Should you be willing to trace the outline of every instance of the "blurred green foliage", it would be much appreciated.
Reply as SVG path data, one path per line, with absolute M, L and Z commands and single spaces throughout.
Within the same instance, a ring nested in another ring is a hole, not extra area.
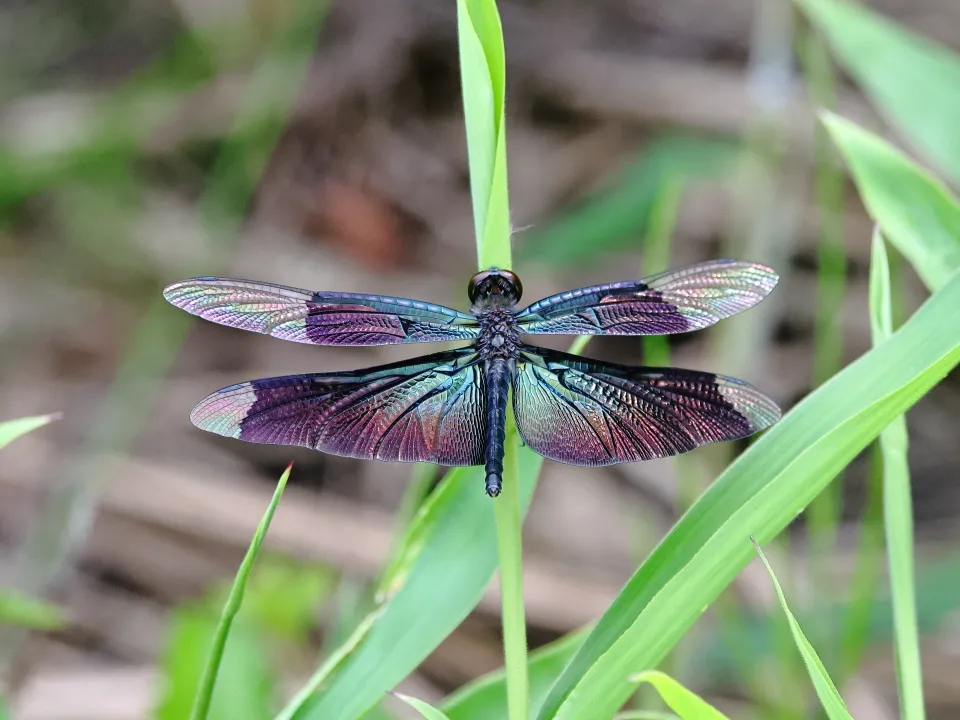
M 637 247 L 639 238 L 654 230 L 652 223 L 660 194 L 671 183 L 691 183 L 699 179 L 716 178 L 731 169 L 741 150 L 738 143 L 730 138 L 670 134 L 647 143 L 617 176 L 609 179 L 605 188 L 584 199 L 573 208 L 540 227 L 523 233 L 517 242 L 517 263 L 540 262 L 557 265 L 581 265 L 600 260 L 608 253 Z

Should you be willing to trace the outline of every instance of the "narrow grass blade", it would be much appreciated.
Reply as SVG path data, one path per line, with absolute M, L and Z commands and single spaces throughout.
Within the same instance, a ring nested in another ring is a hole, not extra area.
M 949 49 L 880 16 L 863 4 L 836 0 L 798 0 L 798 4 L 827 37 L 839 60 L 885 117 L 895 126 L 931 161 L 950 174 L 955 181 L 960 181 L 960 99 L 956 89 L 960 84 L 960 57 Z
M 918 633 L 913 558 L 914 552 L 911 486 L 908 461 L 908 435 L 905 417 L 901 415 L 880 433 L 883 473 L 884 518 L 892 593 L 896 667 L 902 720 L 922 720 L 925 716 L 922 683 L 921 658 Z M 873 239 L 870 279 L 870 306 L 873 343 L 878 346 L 889 340 L 893 330 L 890 274 L 883 237 L 876 230 Z
M 394 695 L 418 711 L 425 720 L 450 720 L 444 713 L 423 701 L 409 696 L 398 693 L 394 693 Z
M 505 716 L 507 705 L 505 669 L 501 668 L 467 684 L 448 697 L 440 707 L 451 720 L 474 720 L 482 718 L 496 718 Z M 535 715 L 551 687 L 566 665 L 583 643 L 589 631 L 585 629 L 567 635 L 529 654 L 528 671 L 530 687 L 530 715 Z
M 28 417 L 7 421 L 0 423 L 0 449 L 2 449 L 19 437 L 41 427 L 62 417 L 62 413 L 52 413 L 52 414 Z
M 11 591 L 5 590 L 0 593 L 0 623 L 17 626 L 34 630 L 49 631 L 63 628 L 67 624 L 62 610 L 58 606 L 33 598 L 27 597 Z
M 675 680 L 662 672 L 654 671 L 646 671 L 630 678 L 631 682 L 639 684 L 648 683 L 654 687 L 668 706 L 683 720 L 729 720 L 726 716 Z
M 274 720 L 290 720 L 295 717 L 298 710 L 309 702 L 311 698 L 349 655 L 364 639 L 382 614 L 385 607 L 381 607 L 374 610 L 363 619 L 344 643 L 337 648 L 320 666 L 305 684 L 294 696 Z
M 881 226 L 884 234 L 909 261 L 930 290 L 934 291 L 943 286 L 960 266 L 960 206 L 957 199 L 943 183 L 929 174 L 888 143 L 840 116 L 824 112 L 821 117 L 849 165 L 861 196 L 871 217 Z
M 256 531 L 250 546 L 241 564 L 228 597 L 215 633 L 204 672 L 202 676 L 191 714 L 191 720 L 205 720 L 208 715 L 219 668 L 233 621 L 240 610 L 247 580 L 260 549 L 292 469 L 292 464 L 282 473 L 270 503 Z
M 426 501 L 412 523 L 395 569 L 385 586 L 381 586 L 383 601 L 381 613 L 359 645 L 353 648 L 317 695 L 303 699 L 296 720 L 354 720 L 376 704 L 423 661 L 476 606 L 498 565 L 493 502 L 485 493 L 482 467 L 452 469 Z M 521 510 L 526 513 L 543 459 L 527 448 L 519 450 L 519 484 Z
M 633 690 L 629 675 L 645 668 L 656 667 L 698 617 L 747 564 L 752 557 L 751 534 L 765 543 L 782 530 L 891 420 L 911 406 L 960 362 L 960 325 L 953 320 L 960 303 L 960 275 L 934 294 L 884 345 L 874 348 L 811 394 L 746 450 L 686 513 L 626 585 L 554 687 L 538 717 L 585 720 L 612 716 Z
M 852 720 L 844 702 L 815 651 L 803 633 L 796 619 L 790 610 L 783 592 L 773 570 L 756 541 L 751 537 L 757 551 L 772 580 L 782 608 L 786 616 L 796 645 L 801 654 L 819 698 L 830 720 Z
M 471 190 L 479 264 L 481 268 L 492 267 L 510 268 L 510 224 L 507 183 L 505 120 L 505 58 L 500 20 L 494 0 L 457 0 L 459 50 Z
M 162 679 L 157 705 L 150 717 L 156 720 L 182 720 L 189 717 L 197 695 L 200 679 L 204 674 L 207 658 L 216 634 L 224 593 L 218 593 L 216 598 L 208 597 L 176 608 L 167 626 L 161 661 Z M 271 720 L 276 682 L 264 651 L 263 638 L 244 608 L 234 622 L 220 662 L 207 716 L 207 720 Z
M 679 720 L 677 716 L 672 713 L 667 712 L 640 710 L 631 710 L 618 713 L 613 716 L 613 720 Z

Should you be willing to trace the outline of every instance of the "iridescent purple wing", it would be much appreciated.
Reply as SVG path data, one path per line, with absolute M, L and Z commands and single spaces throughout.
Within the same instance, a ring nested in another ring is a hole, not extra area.
M 749 436 L 774 424 L 781 416 L 776 404 L 750 385 L 739 380 L 703 372 L 670 368 L 637 368 L 585 360 L 569 354 L 524 345 L 513 383 L 514 411 L 519 432 L 531 449 L 548 458 L 575 465 L 595 466 L 647 460 L 679 454 L 708 443 L 732 440 Z
M 482 464 L 484 456 L 485 402 L 482 371 L 476 356 L 469 348 L 419 357 L 408 361 L 356 371 L 298 375 L 256 380 L 221 389 L 201 401 L 190 414 L 192 422 L 201 429 L 248 442 L 302 446 L 341 456 L 407 462 L 420 461 L 452 466 Z
M 775 271 L 760 264 L 730 260 L 717 260 L 651 276 L 644 279 L 582 288 L 551 296 L 530 305 L 516 316 L 521 333 L 534 334 L 621 335 L 665 335 L 702 329 L 758 304 L 776 285 L 779 278 Z
M 447 307 L 396 297 L 334 292 L 314 292 L 279 285 L 226 278 L 202 277 L 173 284 L 164 289 L 164 297 L 174 305 L 202 318 L 220 324 L 307 344 L 352 346 L 473 339 L 479 331 L 474 317 Z

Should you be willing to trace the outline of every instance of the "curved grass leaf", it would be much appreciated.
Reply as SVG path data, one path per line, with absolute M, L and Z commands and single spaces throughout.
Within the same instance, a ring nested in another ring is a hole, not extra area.
M 922 397 L 960 361 L 960 324 L 955 322 L 956 308 L 960 306 L 960 276 L 956 276 L 931 298 L 884 344 L 870 351 L 811 394 L 742 454 L 686 513 L 626 585 L 551 691 L 539 717 L 585 720 L 611 717 L 634 690 L 627 678 L 638 670 L 657 666 L 699 616 L 746 565 L 753 555 L 750 534 L 765 542 L 780 532 L 890 421 Z
M 292 462 L 282 474 L 266 511 L 257 528 L 250 546 L 240 566 L 213 636 L 206 665 L 201 678 L 191 714 L 191 720 L 205 720 L 209 712 L 217 679 L 218 672 L 233 622 L 240 610 L 247 581 L 289 477 L 292 467 Z
M 829 676 L 824 666 L 812 645 L 808 641 L 795 617 L 790 610 L 784 594 L 773 570 L 759 545 L 754 541 L 755 548 L 770 576 L 773 583 L 782 608 L 786 616 L 796 645 L 804 661 L 818 696 L 830 720 L 853 720 L 848 711 L 840 695 Z
M 884 520 L 891 582 L 895 643 L 895 658 L 902 720 L 924 720 L 924 708 L 913 558 L 914 552 L 911 484 L 908 461 L 908 431 L 905 417 L 901 415 L 880 433 L 883 472 Z M 883 238 L 879 232 L 874 232 L 870 273 L 870 308 L 873 343 L 880 346 L 893 332 L 890 270 Z
M 7 421 L 0 423 L 0 449 L 2 449 L 19 437 L 62 417 L 62 413 L 52 413 L 52 414 L 28 417 Z
M 359 623 L 351 634 L 318 668 L 304 685 L 294 696 L 277 716 L 274 720 L 289 720 L 295 717 L 297 712 L 311 701 L 312 697 L 327 680 L 330 676 L 363 640 L 373 625 L 382 614 L 386 606 L 381 606 L 370 613 Z
M 440 706 L 451 720 L 478 720 L 505 716 L 507 707 L 506 680 L 504 668 L 500 668 L 471 682 L 450 695 Z M 529 654 L 528 670 L 530 689 L 530 715 L 534 716 L 539 709 L 553 684 L 582 644 L 587 635 L 586 629 L 565 636 Z
M 444 713 L 425 702 L 415 698 L 398 693 L 394 693 L 394 695 L 418 711 L 425 720 L 450 720 Z
M 835 114 L 823 112 L 822 119 L 850 167 L 858 189 L 870 215 L 881 226 L 885 235 L 909 261 L 931 291 L 935 291 L 944 285 L 960 265 L 960 204 L 944 184 L 929 174 L 884 140 Z
M 631 678 L 632 682 L 639 684 L 646 683 L 652 684 L 667 705 L 683 720 L 728 720 L 727 716 L 717 710 L 671 677 L 659 671 L 646 671 Z
M 960 94 L 960 58 L 949 49 L 884 18 L 861 4 L 837 0 L 797 0 L 808 16 L 823 32 L 844 67 L 864 90 L 884 116 L 895 126 L 932 162 L 950 174 L 954 180 L 960 181 Z
M 303 704 L 294 717 L 298 720 L 353 720 L 380 702 L 383 696 L 414 670 L 469 613 L 479 601 L 496 568 L 497 556 L 493 501 L 484 494 L 483 468 L 479 467 L 456 468 L 449 472 L 418 513 L 408 534 L 408 541 L 417 547 L 398 566 L 403 570 L 394 576 L 380 615 L 363 639 L 344 661 L 321 692 Z M 522 448 L 519 453 L 520 467 L 518 487 L 523 511 L 529 506 L 542 459 L 530 450 Z

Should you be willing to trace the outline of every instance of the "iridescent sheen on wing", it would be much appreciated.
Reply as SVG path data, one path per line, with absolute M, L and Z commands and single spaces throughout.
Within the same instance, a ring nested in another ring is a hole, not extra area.
M 225 278 L 203 277 L 172 284 L 163 291 L 168 301 L 192 314 L 213 322 L 297 342 L 319 345 L 358 346 L 473 339 L 480 334 L 475 317 L 446 307 L 403 298 L 335 292 L 314 292 L 278 285 Z
M 559 352 L 524 345 L 513 383 L 514 411 L 519 432 L 529 446 L 544 457 L 575 465 L 598 466 L 660 458 L 686 452 L 704 444 L 743 438 L 769 427 L 781 417 L 778 405 L 750 385 L 739 380 L 703 372 L 671 368 L 638 368 L 592 361 Z
M 551 296 L 530 305 L 515 316 L 522 334 L 632 335 L 666 335 L 701 329 L 756 305 L 776 286 L 779 278 L 775 271 L 761 264 L 729 260 L 717 260 L 652 276 L 644 279 L 582 288 Z
M 486 405 L 483 376 L 474 351 L 467 349 L 433 354 L 408 361 L 348 372 L 297 375 L 256 380 L 224 388 L 203 399 L 190 414 L 196 427 L 221 435 L 255 443 L 303 446 L 340 456 L 407 462 L 431 462 L 450 466 L 482 464 L 484 456 Z
M 547 458 L 578 465 L 605 465 L 671 456 L 705 444 L 747 437 L 772 425 L 781 417 L 777 404 L 748 384 L 732 378 L 684 369 L 632 367 L 592 361 L 522 343 L 521 334 L 663 335 L 700 329 L 756 305 L 777 285 L 775 271 L 757 263 L 720 260 L 631 281 L 582 288 L 551 296 L 518 311 L 523 286 L 514 272 L 494 267 L 475 274 L 467 287 L 471 314 L 416 300 L 375 295 L 309 291 L 266 283 L 208 277 L 172 284 L 163 293 L 172 304 L 210 321 L 288 340 L 319 345 L 371 345 L 458 340 L 470 341 L 468 347 L 361 370 L 268 378 L 232 385 L 210 395 L 195 407 L 190 418 L 200 429 L 249 442 L 304 446 L 337 455 L 380 460 L 432 462 L 444 465 L 484 465 L 486 492 L 495 497 L 501 489 L 508 396 L 511 392 L 517 425 L 528 446 Z

